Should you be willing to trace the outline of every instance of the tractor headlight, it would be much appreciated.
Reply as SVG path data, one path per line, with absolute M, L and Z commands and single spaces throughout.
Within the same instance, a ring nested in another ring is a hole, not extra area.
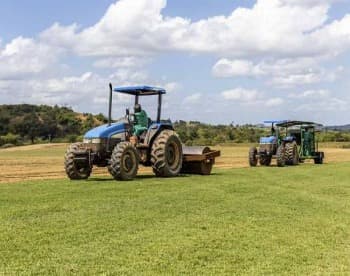
M 96 144 L 100 144 L 101 143 L 101 139 L 99 138 L 95 138 L 91 140 L 91 143 Z

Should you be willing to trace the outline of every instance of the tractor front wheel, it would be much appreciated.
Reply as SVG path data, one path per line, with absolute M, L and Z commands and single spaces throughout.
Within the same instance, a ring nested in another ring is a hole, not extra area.
M 271 156 L 264 154 L 265 155 L 260 155 L 260 157 L 259 161 L 260 165 L 265 166 L 269 166 L 271 163 L 271 158 L 272 160 Z
M 181 142 L 178 136 L 174 131 L 170 130 L 163 130 L 158 136 L 155 140 L 152 146 L 151 156 L 151 160 L 153 171 L 157 177 L 172 177 L 176 176 L 180 173 L 182 166 L 183 159 L 182 146 Z
M 280 167 L 284 167 L 285 165 L 285 147 L 282 145 L 280 145 L 277 150 L 277 155 L 276 153 L 277 161 L 277 166 Z
M 75 162 L 76 153 L 79 149 L 81 147 L 82 143 L 74 143 L 69 146 L 66 152 L 64 161 L 65 171 L 68 177 L 72 180 L 79 180 L 88 179 L 91 173 L 92 169 L 90 165 L 84 163 L 80 164 Z
M 249 165 L 252 167 L 258 166 L 257 165 L 258 162 L 257 151 L 256 147 L 251 147 L 249 151 Z
M 121 142 L 115 147 L 111 156 L 110 164 L 108 170 L 115 180 L 120 180 L 125 181 L 132 180 L 136 177 L 138 169 L 139 161 L 138 154 L 136 149 L 131 143 L 127 142 Z

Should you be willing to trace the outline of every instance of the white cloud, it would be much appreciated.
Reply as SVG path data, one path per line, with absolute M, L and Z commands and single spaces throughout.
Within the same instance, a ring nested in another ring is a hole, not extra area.
M 335 2 L 340 2 L 345 0 L 281 0 L 281 3 L 286 4 L 295 5 L 299 5 L 308 7 L 323 4 L 331 4 Z
M 192 104 L 197 103 L 201 100 L 202 96 L 202 94 L 200 93 L 196 93 L 194 94 L 193 94 L 184 98 L 183 103 L 186 104 Z
M 320 89 L 318 90 L 308 90 L 297 93 L 289 93 L 288 98 L 292 99 L 295 106 L 295 111 L 306 112 L 317 112 L 317 114 L 325 114 L 325 111 L 339 111 L 346 110 L 348 106 L 348 102 L 346 99 L 342 99 L 336 96 L 329 90 Z
M 256 71 L 257 66 L 254 66 L 253 62 L 246 60 L 238 60 L 220 59 L 214 66 L 212 70 L 214 76 L 219 77 L 225 77 L 246 76 L 254 76 L 260 74 L 258 73 L 260 72 Z
M 73 24 L 68 26 L 61 26 L 60 24 L 56 22 L 49 28 L 40 33 L 38 39 L 43 42 L 49 45 L 54 45 L 54 47 L 57 47 L 65 49 L 73 49 L 75 45 L 76 41 L 76 32 L 77 32 L 79 28 L 77 24 Z
M 222 92 L 221 94 L 224 99 L 229 100 L 235 100 L 245 102 L 252 102 L 258 99 L 258 92 L 255 90 L 250 90 L 242 88 L 234 88 L 236 89 L 227 90 Z
M 334 55 L 350 48 L 350 15 L 326 25 L 330 1 L 314 0 L 310 1 L 288 0 L 258 0 L 252 8 L 237 8 L 228 16 L 216 16 L 192 22 L 188 19 L 177 17 L 166 17 L 161 14 L 166 5 L 166 0 L 120 0 L 110 6 L 102 18 L 93 26 L 83 29 L 76 24 L 65 26 L 56 23 L 41 33 L 36 39 L 18 38 L 6 45 L 0 56 L 0 78 L 6 78 L 23 74 L 41 72 L 50 66 L 57 58 L 59 52 L 74 53 L 80 56 L 91 56 L 102 57 L 93 64 L 102 68 L 138 67 L 143 65 L 149 61 L 150 55 L 166 51 L 180 51 L 218 54 L 228 57 L 269 57 L 278 60 L 286 60 L 297 57 Z M 220 76 L 240 76 L 252 74 L 260 75 L 259 65 L 255 65 L 249 60 L 238 59 L 234 60 L 222 59 L 216 65 L 213 70 L 214 74 Z M 277 77 L 273 83 L 290 85 L 297 82 L 313 83 L 318 81 L 318 73 L 312 72 L 306 74 L 297 74 L 287 77 Z M 18 51 L 10 57 L 8 56 L 16 47 Z
M 112 81 L 113 87 L 122 86 L 141 85 L 145 83 L 158 83 L 153 80 L 144 71 L 133 71 L 129 69 L 121 69 L 108 76 L 103 75 L 91 72 L 86 72 L 80 75 L 40 79 L 36 78 L 16 81 L 10 80 L 0 81 L 0 103 L 24 103 L 57 105 L 63 105 L 70 106 L 79 111 L 90 112 L 106 112 L 109 91 L 108 84 Z M 117 115 L 124 112 L 126 106 L 127 108 L 133 101 L 129 95 L 114 93 L 114 109 Z M 159 86 L 170 89 L 175 89 L 180 85 L 172 82 L 160 82 Z M 149 105 L 153 111 L 155 105 L 154 99 L 150 99 Z M 10 93 L 7 91 L 19 91 L 16 93 Z
M 288 95 L 289 98 L 300 99 L 306 99 L 304 98 L 310 99 L 314 99 L 329 98 L 331 95 L 330 91 L 326 90 L 309 90 L 299 93 L 292 93 Z
M 282 105 L 284 102 L 285 101 L 281 98 L 270 98 L 272 99 L 268 99 L 265 103 L 266 106 L 269 107 L 274 107 Z
M 325 112 L 334 112 L 338 111 L 339 112 L 348 110 L 349 102 L 343 99 L 335 98 L 330 98 L 326 100 L 322 99 L 324 100 L 315 101 L 307 103 L 303 103 L 299 106 L 296 107 L 296 111 L 305 112 L 316 112 L 320 115 L 322 116 Z
M 174 92 L 180 88 L 182 86 L 179 83 L 175 82 L 168 82 L 165 84 L 157 84 L 157 86 L 161 86 L 163 85 L 165 90 L 168 92 L 166 93 L 170 93 Z M 166 81 L 165 79 L 164 81 Z
M 98 68 L 135 68 L 142 67 L 149 62 L 150 62 L 150 59 L 139 57 L 119 57 L 114 58 L 110 58 L 100 59 L 94 62 L 94 66 Z
M 350 14 L 348 14 L 339 20 L 336 20 L 310 34 L 311 40 L 312 38 L 313 47 L 320 49 L 323 52 L 334 56 L 344 51 L 349 50 L 350 46 Z
M 50 66 L 56 62 L 60 51 L 46 44 L 38 42 L 32 39 L 19 37 L 7 44 L 1 49 L 0 47 L 0 79 L 18 79 L 42 73 L 50 68 Z
M 120 69 L 119 69 L 109 76 L 109 79 L 118 81 L 119 83 L 116 85 L 120 86 L 120 83 L 124 83 L 128 85 L 139 85 L 143 84 L 144 81 L 148 80 L 148 78 L 147 73 L 143 71 L 139 71 L 128 68 L 122 68 Z
M 169 42 L 171 35 L 175 33 L 184 26 L 188 24 L 187 20 L 180 18 L 164 18 L 161 14 L 161 10 L 167 5 L 165 0 L 121 0 L 111 5 L 100 21 L 93 26 L 83 30 L 75 35 L 75 39 L 80 42 L 74 47 L 77 52 L 83 55 L 106 56 L 141 55 L 162 51 L 169 48 Z
M 288 59 L 268 60 L 264 60 L 256 64 L 248 60 L 238 60 L 220 59 L 213 67 L 212 71 L 214 76 L 225 78 L 241 76 L 264 78 L 268 80 L 266 81 L 274 86 L 287 88 L 299 85 L 312 84 L 326 81 L 331 82 L 337 79 L 338 75 L 342 73 L 343 69 L 341 66 L 332 70 L 331 69 L 327 70 L 320 65 L 321 59 L 313 58 L 296 58 L 292 59 Z
M 343 44 L 335 41 L 339 38 L 342 42 L 349 39 L 350 32 L 348 19 L 346 17 L 338 22 L 332 22 L 326 26 L 330 1 L 258 0 L 252 8 L 237 8 L 228 16 L 216 16 L 193 22 L 187 19 L 179 17 L 163 17 L 162 12 L 166 5 L 166 0 L 121 0 L 111 5 L 103 17 L 94 25 L 80 31 L 76 24 L 68 26 L 62 26 L 56 23 L 40 35 L 41 39 L 50 44 L 73 49 L 78 55 L 95 56 L 136 56 L 173 50 L 203 53 L 213 53 L 227 56 L 244 57 L 264 55 L 277 56 L 288 56 L 323 55 L 335 50 L 339 51 L 344 50 Z
M 282 98 L 278 97 L 268 98 L 270 97 L 266 95 L 266 93 L 259 92 L 255 90 L 251 90 L 240 88 L 235 88 L 237 89 L 227 90 L 222 92 L 221 94 L 225 100 L 235 101 L 247 104 L 259 104 L 261 109 L 263 106 L 270 107 L 275 107 L 283 105 L 285 102 Z

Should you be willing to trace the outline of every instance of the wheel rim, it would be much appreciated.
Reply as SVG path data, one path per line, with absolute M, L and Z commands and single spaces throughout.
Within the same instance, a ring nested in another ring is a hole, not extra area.
M 88 173 L 89 168 L 82 165 L 76 165 L 76 169 L 78 173 L 84 176 L 85 175 Z
M 253 161 L 256 165 L 258 161 L 257 154 L 257 150 L 254 150 L 253 157 Z
M 132 155 L 128 152 L 124 155 L 123 160 L 123 167 L 126 173 L 130 172 L 133 168 L 134 162 L 134 159 Z
M 179 156 L 178 151 L 179 153 L 179 148 L 177 144 L 174 142 L 173 142 L 168 145 L 168 146 L 166 158 L 168 164 L 170 168 L 176 168 L 179 162 Z

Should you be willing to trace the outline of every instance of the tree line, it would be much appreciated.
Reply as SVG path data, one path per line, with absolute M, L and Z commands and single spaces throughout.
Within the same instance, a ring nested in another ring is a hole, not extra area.
M 174 124 L 176 130 L 183 142 L 189 145 L 212 145 L 236 143 L 258 143 L 260 137 L 269 136 L 271 132 L 270 127 L 265 127 L 247 124 L 245 125 L 211 125 L 198 122 L 189 122 L 179 121 Z M 350 130 L 328 130 L 326 129 L 316 133 L 316 138 L 318 142 L 350 142 Z
M 0 145 L 9 144 L 19 145 L 25 143 L 46 142 L 66 140 L 77 140 L 79 135 L 92 128 L 102 124 L 107 121 L 106 117 L 102 114 L 94 115 L 88 113 L 84 114 L 74 112 L 71 108 L 66 107 L 39 105 L 20 104 L 22 105 L 0 105 Z
M 107 122 L 107 118 L 102 114 L 79 113 L 75 112 L 70 107 L 39 105 L 20 104 L 22 105 L 0 105 L 0 146 L 47 142 L 73 142 L 81 140 L 84 133 L 94 127 L 98 126 Z M 197 122 L 176 121 L 174 124 L 175 129 L 184 143 L 188 145 L 212 145 L 236 143 L 258 143 L 260 137 L 269 135 L 270 129 L 259 126 L 251 125 L 214 125 Z M 317 133 L 319 142 L 350 142 L 350 131 L 332 131 L 328 130 Z

